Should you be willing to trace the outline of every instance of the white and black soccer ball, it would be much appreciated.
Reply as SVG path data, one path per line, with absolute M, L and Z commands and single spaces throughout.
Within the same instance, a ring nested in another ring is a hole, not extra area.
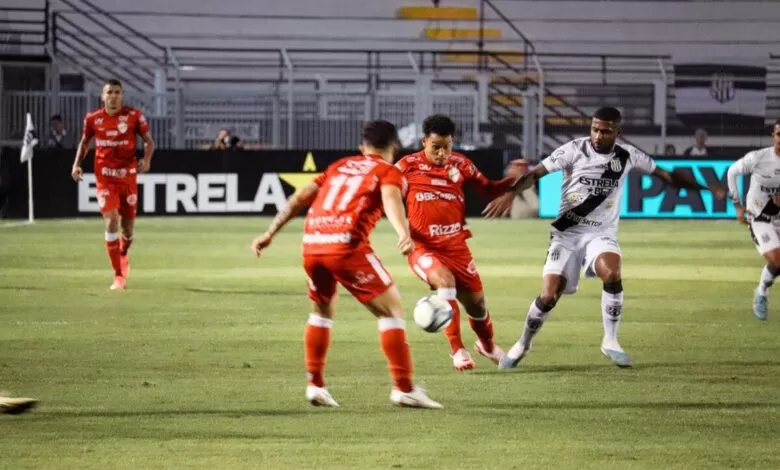
M 429 295 L 418 300 L 414 308 L 413 314 L 415 323 L 426 332 L 433 333 L 438 332 L 449 325 L 452 320 L 453 310 L 449 303 L 436 295 Z

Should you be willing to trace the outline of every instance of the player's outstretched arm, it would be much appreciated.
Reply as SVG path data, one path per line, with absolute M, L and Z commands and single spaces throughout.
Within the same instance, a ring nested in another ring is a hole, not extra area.
M 534 185 L 537 180 L 549 173 L 548 169 L 543 165 L 537 165 L 533 171 L 526 173 L 519 177 L 512 187 L 510 192 L 507 192 L 491 201 L 485 208 L 482 213 L 487 218 L 494 218 L 505 217 L 511 210 L 513 200 L 516 195 L 521 194 L 527 189 Z
M 727 194 L 727 188 L 721 185 L 714 185 L 704 186 L 697 182 L 694 177 L 690 174 L 680 171 L 676 169 L 671 172 L 656 167 L 652 174 L 670 186 L 675 188 L 695 190 L 710 190 L 717 199 L 721 200 L 725 198 Z
M 407 255 L 412 252 L 413 246 L 411 238 L 407 219 L 405 217 L 404 206 L 401 189 L 394 185 L 385 184 L 381 186 L 381 194 L 384 211 L 389 221 L 398 235 L 399 239 L 398 244 L 398 249 L 402 254 Z
M 271 224 L 265 233 L 254 240 L 251 246 L 251 250 L 256 256 L 260 256 L 262 250 L 268 247 L 276 233 L 280 230 L 294 217 L 313 202 L 316 197 L 319 187 L 315 182 L 310 184 L 298 190 L 288 198 L 286 206 L 275 216 Z

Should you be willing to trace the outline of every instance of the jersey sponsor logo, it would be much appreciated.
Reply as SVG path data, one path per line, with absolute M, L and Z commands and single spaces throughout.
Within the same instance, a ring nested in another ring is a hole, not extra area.
M 106 136 L 109 137 L 114 137 L 119 134 L 117 130 L 107 130 L 106 132 Z
M 442 186 L 447 186 L 448 184 L 447 180 L 435 178 L 431 179 L 431 185 Z
M 577 193 L 573 193 L 568 196 L 568 199 L 570 203 L 574 204 L 581 203 L 586 197 L 585 195 Z
M 435 224 L 429 225 L 429 236 L 449 236 L 454 235 L 462 231 L 462 226 L 460 222 L 457 222 L 452 224 Z
M 760 188 L 761 192 L 769 194 L 776 194 L 780 193 L 780 187 L 774 187 L 761 185 Z
M 318 232 L 311 234 L 304 234 L 303 239 L 304 244 L 322 245 L 327 244 L 341 244 L 350 243 L 352 236 L 350 232 L 345 232 L 329 234 L 325 234 Z
M 461 178 L 461 174 L 458 168 L 457 167 L 451 166 L 448 170 L 448 175 L 451 181 L 457 183 Z
M 123 134 L 127 132 L 128 128 L 128 126 L 126 122 L 119 122 L 117 126 L 118 131 Z
M 107 168 L 105 167 L 101 169 L 101 175 L 103 176 L 117 178 L 125 178 L 129 174 L 135 174 L 135 171 L 124 168 L 114 169 L 116 168 Z
M 440 200 L 453 201 L 459 198 L 457 195 L 449 193 L 435 192 L 420 192 L 415 194 L 415 199 L 419 202 L 433 201 Z
M 564 215 L 565 218 L 575 222 L 578 224 L 591 226 L 592 227 L 598 227 L 602 225 L 602 222 L 589 219 L 586 218 L 573 213 L 571 211 L 567 211 Z
M 100 139 L 96 139 L 95 142 L 96 147 L 106 148 L 125 147 L 130 146 L 130 140 L 114 140 Z
M 350 215 L 327 215 L 325 216 L 318 216 L 308 217 L 306 220 L 307 227 L 316 228 L 346 226 L 352 226 L 353 222 L 353 217 Z

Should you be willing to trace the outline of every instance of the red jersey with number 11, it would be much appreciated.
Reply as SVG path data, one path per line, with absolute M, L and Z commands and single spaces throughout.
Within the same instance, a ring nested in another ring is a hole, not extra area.
M 359 248 L 369 247 L 369 235 L 382 215 L 381 185 L 393 185 L 405 192 L 405 182 L 401 173 L 396 167 L 377 156 L 354 156 L 340 159 L 329 166 L 327 170 L 314 180 L 320 189 L 305 219 L 303 242 L 303 255 L 340 255 L 350 253 Z

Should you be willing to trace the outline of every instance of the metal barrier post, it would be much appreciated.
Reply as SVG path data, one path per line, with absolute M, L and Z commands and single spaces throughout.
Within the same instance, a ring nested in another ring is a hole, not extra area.
M 155 70 L 154 77 L 155 109 L 155 115 L 158 117 L 165 117 L 167 113 L 167 109 L 165 96 L 167 85 L 167 79 L 165 71 L 162 67 Z
M 668 78 L 662 58 L 658 58 L 658 64 L 661 76 L 660 80 L 654 80 L 654 124 L 661 126 L 660 148 L 659 153 L 665 153 L 667 133 L 667 106 Z
M 285 48 L 281 51 L 288 73 L 288 81 L 287 118 L 288 122 L 287 129 L 287 138 L 286 149 L 293 149 L 294 131 L 294 71 L 292 62 Z

